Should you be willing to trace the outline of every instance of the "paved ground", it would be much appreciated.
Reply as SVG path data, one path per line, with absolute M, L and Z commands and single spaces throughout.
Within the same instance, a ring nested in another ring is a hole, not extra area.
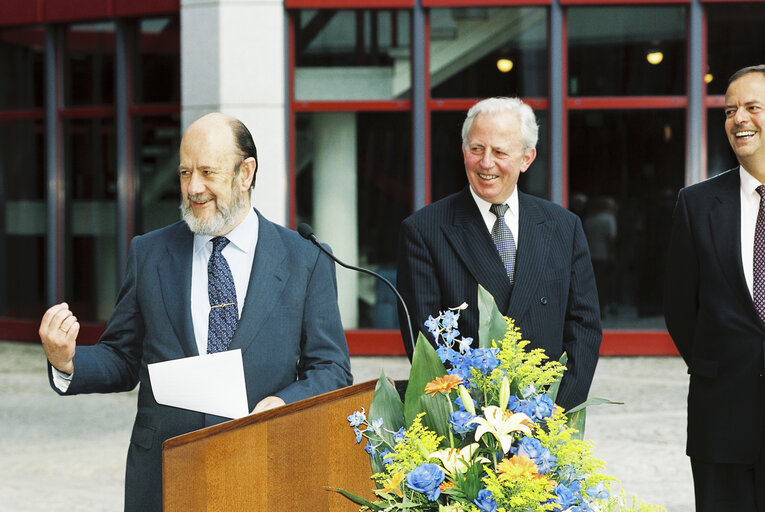
M 135 392 L 112 395 L 58 397 L 48 386 L 43 352 L 37 344 L 0 342 L 0 510 L 12 512 L 36 512 L 48 510 L 66 510 L 70 512 L 109 512 L 121 510 L 125 456 L 135 409 Z M 626 403 L 620 406 L 601 406 L 589 410 L 586 437 L 595 443 L 595 455 L 606 461 L 606 472 L 620 480 L 628 495 L 636 494 L 646 501 L 665 506 L 669 512 L 693 512 L 693 493 L 689 463 L 684 454 L 686 377 L 685 367 L 679 358 L 603 358 L 598 366 L 591 395 Z M 392 378 L 407 378 L 409 366 L 405 358 L 352 357 L 352 367 L 356 383 L 376 379 L 382 368 Z

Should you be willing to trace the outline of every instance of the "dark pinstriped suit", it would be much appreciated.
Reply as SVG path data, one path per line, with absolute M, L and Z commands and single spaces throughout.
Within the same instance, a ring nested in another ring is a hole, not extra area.
M 532 348 L 543 347 L 550 358 L 558 360 L 564 351 L 569 355 L 568 367 L 557 402 L 568 409 L 586 400 L 596 365 L 602 336 L 596 287 L 587 244 L 580 220 L 576 215 L 553 203 L 519 192 L 519 246 L 516 262 L 515 286 L 511 287 L 499 255 L 469 189 L 465 187 L 462 191 L 429 205 L 404 220 L 400 230 L 397 285 L 410 310 L 414 332 L 421 330 L 432 340 L 423 324 L 429 315 L 436 316 L 440 310 L 467 302 L 470 307 L 461 314 L 459 324 L 462 335 L 477 338 L 478 311 L 477 306 L 477 287 L 479 283 L 493 295 L 500 311 L 513 318 Z

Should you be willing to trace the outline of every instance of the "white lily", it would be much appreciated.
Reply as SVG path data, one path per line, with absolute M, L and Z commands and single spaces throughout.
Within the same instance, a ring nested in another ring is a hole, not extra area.
M 473 461 L 473 456 L 479 447 L 479 443 L 473 443 L 460 449 L 450 448 L 437 451 L 430 454 L 429 458 L 436 458 L 440 460 L 446 473 L 452 476 L 465 473 L 473 463 L 486 463 L 491 462 L 486 457 L 479 457 Z
M 475 433 L 475 440 L 479 441 L 483 434 L 490 433 L 499 441 L 504 453 L 508 453 L 513 441 L 511 433 L 516 432 L 522 432 L 527 435 L 531 435 L 531 430 L 533 423 L 531 419 L 524 413 L 513 413 L 495 406 L 489 406 L 484 408 L 484 418 L 476 417 L 468 423 L 478 423 L 478 426 Z

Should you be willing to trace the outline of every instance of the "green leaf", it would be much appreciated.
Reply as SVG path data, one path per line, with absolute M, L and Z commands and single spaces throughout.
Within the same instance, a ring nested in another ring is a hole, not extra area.
M 343 489 L 330 487 L 325 487 L 325 489 L 331 490 L 339 493 L 343 495 L 350 500 L 356 503 L 370 508 L 370 510 L 377 511 L 381 511 L 385 509 L 367 500 L 349 492 Z
M 478 334 L 479 348 L 491 348 L 491 339 L 499 341 L 503 339 L 507 329 L 507 321 L 497 307 L 493 297 L 488 291 L 479 284 L 478 290 L 479 329 Z
M 370 405 L 368 416 L 369 422 L 375 419 L 383 418 L 383 428 L 380 433 L 383 440 L 390 446 L 390 450 L 394 451 L 395 442 L 393 438 L 393 433 L 405 426 L 403 410 L 403 404 L 400 399 L 398 392 L 385 375 L 383 370 L 377 383 L 372 401 Z M 384 467 L 382 459 L 377 455 L 369 455 L 373 473 L 380 473 L 384 471 Z
M 562 379 L 562 375 L 556 379 L 556 381 L 551 384 L 547 391 L 547 395 L 551 398 L 554 403 L 556 402 L 560 387 Z M 559 361 L 564 367 L 567 362 L 567 354 L 568 353 L 564 352 L 559 360 Z
M 449 400 L 443 393 L 438 393 L 434 396 L 427 395 L 424 390 L 426 384 L 438 377 L 443 377 L 447 371 L 429 341 L 420 333 L 415 347 L 409 381 L 405 397 L 404 410 L 404 416 L 407 427 L 411 425 L 415 417 L 421 412 L 427 412 L 421 423 L 440 435 L 448 437 L 448 421 L 450 413 Z
M 586 408 L 586 407 L 605 404 L 619 405 L 623 405 L 623 402 L 617 402 L 602 398 L 593 397 L 578 405 L 572 408 L 566 412 L 568 414 L 575 413 Z
M 572 413 L 566 413 L 567 419 L 567 425 L 577 431 L 575 434 L 572 434 L 572 439 L 583 440 L 584 436 L 585 425 L 586 417 L 586 409 L 582 409 Z

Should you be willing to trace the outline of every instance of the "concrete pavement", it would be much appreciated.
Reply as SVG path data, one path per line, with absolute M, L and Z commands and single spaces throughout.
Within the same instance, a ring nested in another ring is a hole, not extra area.
M 36 512 L 48 510 L 66 510 L 70 512 L 109 512 L 122 510 L 124 465 L 135 409 L 136 392 L 118 394 L 59 397 L 49 388 L 44 355 L 39 345 L 28 343 L 0 342 L 0 510 L 11 512 Z M 589 409 L 586 436 L 595 446 L 595 454 L 606 462 L 606 473 L 619 479 L 628 495 L 636 494 L 645 501 L 665 506 L 669 512 L 692 512 L 694 503 L 690 464 L 684 454 L 687 382 L 685 366 L 680 358 L 601 358 L 590 395 L 626 403 L 619 406 L 600 406 Z M 353 357 L 352 366 L 355 382 L 376 379 L 383 368 L 390 378 L 408 378 L 409 362 L 402 357 Z

